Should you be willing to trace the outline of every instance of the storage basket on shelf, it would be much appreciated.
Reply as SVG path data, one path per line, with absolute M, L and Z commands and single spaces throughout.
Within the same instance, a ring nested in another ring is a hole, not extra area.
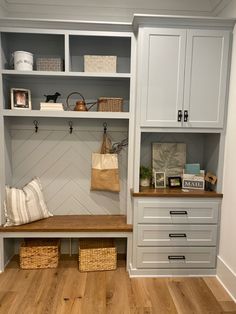
M 97 110 L 99 111 L 118 112 L 122 112 L 123 110 L 123 98 L 116 98 L 100 97 L 98 100 L 98 105 Z
M 84 55 L 84 71 L 87 72 L 97 72 L 112 73 L 116 73 L 117 56 L 112 56 L 92 55 Z
M 63 60 L 60 58 L 37 58 L 36 61 L 36 70 L 39 71 L 62 71 L 63 69 Z
M 60 249 L 60 239 L 27 239 L 21 244 L 20 251 L 20 269 L 35 269 L 52 268 L 56 268 L 58 265 Z
M 94 271 L 115 270 L 117 267 L 117 250 L 112 239 L 80 239 L 79 244 L 79 270 L 82 272 Z

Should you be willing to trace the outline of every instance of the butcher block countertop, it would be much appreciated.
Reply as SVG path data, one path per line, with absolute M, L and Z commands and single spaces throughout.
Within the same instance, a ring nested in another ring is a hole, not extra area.
M 223 194 L 222 193 L 218 193 L 214 191 L 196 190 L 183 190 L 180 188 L 170 188 L 158 189 L 147 187 L 140 187 L 140 191 L 138 192 L 134 192 L 131 189 L 131 193 L 133 197 L 177 197 L 204 198 L 223 198 Z

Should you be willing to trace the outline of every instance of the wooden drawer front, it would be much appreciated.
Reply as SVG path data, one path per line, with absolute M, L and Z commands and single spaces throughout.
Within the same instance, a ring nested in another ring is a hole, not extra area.
M 195 223 L 199 224 L 204 223 L 217 223 L 218 217 L 218 209 L 219 205 L 218 202 L 162 202 L 164 203 L 140 201 L 138 203 L 138 222 L 141 223 L 187 223 L 185 224 Z
M 217 225 L 138 225 L 138 245 L 143 246 L 206 246 L 216 246 L 217 230 Z
M 216 247 L 153 247 L 137 247 L 137 267 L 142 268 L 215 268 L 216 252 Z

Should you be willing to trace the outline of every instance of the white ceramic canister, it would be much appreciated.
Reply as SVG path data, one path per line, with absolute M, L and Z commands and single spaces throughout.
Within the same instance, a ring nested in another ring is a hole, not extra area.
M 33 54 L 29 52 L 23 51 L 16 51 L 13 53 L 14 63 L 14 69 L 18 71 L 32 71 L 33 69 Z

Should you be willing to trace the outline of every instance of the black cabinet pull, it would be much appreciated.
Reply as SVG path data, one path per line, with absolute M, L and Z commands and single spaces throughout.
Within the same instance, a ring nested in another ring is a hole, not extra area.
M 187 215 L 188 214 L 187 211 L 170 211 L 170 213 L 169 211 L 170 215 Z
M 185 238 L 188 236 L 184 233 L 170 233 L 169 236 L 171 238 Z
M 178 110 L 178 114 L 177 118 L 178 122 L 181 122 L 182 120 L 182 115 L 183 117 L 182 110 Z
M 184 110 L 184 122 L 187 122 L 188 120 L 188 110 Z
M 184 255 L 171 255 L 167 257 L 169 258 L 167 259 L 172 260 L 185 260 L 186 259 Z

